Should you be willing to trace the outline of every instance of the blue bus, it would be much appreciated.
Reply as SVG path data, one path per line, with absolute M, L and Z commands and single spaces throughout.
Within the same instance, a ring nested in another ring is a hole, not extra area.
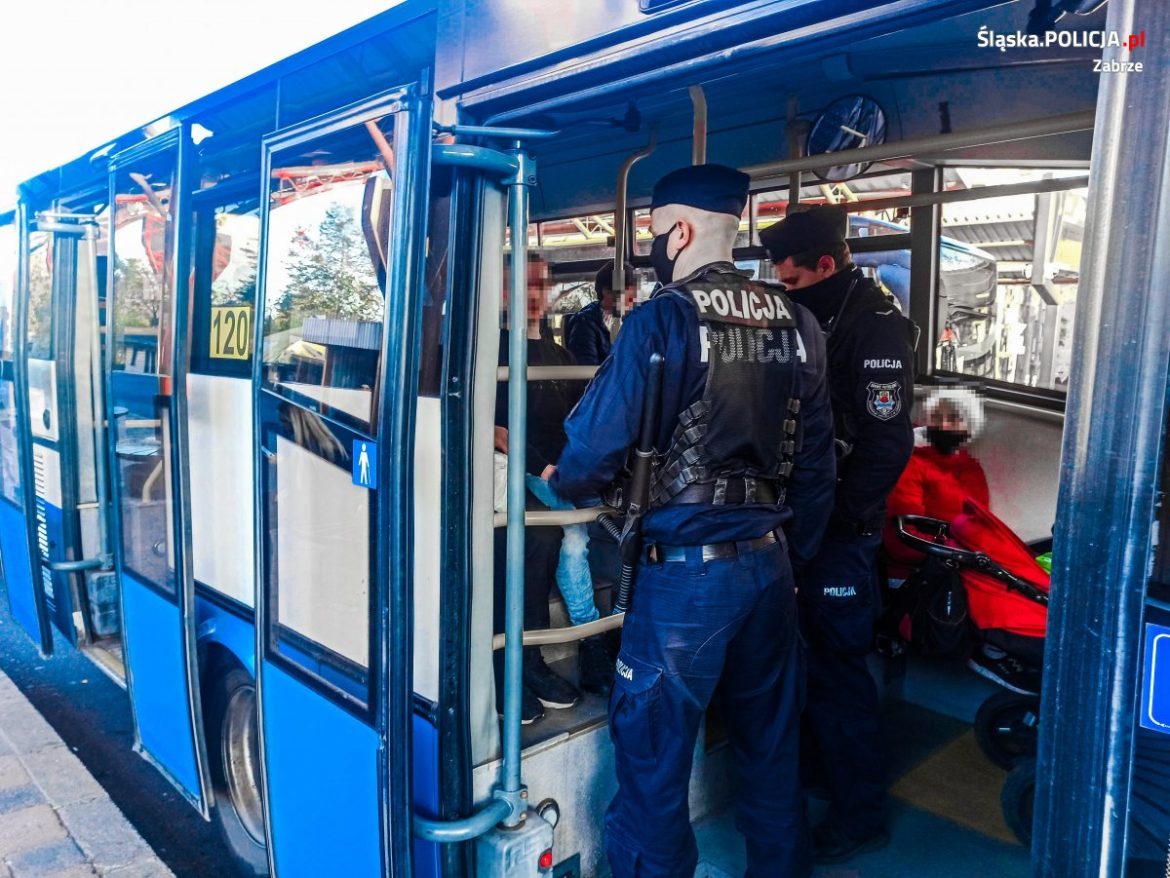
M 546 660 L 571 666 L 577 639 L 621 625 L 620 615 L 573 629 L 557 601 L 550 630 L 522 631 L 520 558 L 509 556 L 503 633 L 493 630 L 495 535 L 594 519 L 597 511 L 494 511 L 494 398 L 528 380 L 587 379 L 589 368 L 527 369 L 521 345 L 498 367 L 505 283 L 514 326 L 522 319 L 527 254 L 540 253 L 561 285 L 585 280 L 608 261 L 621 288 L 636 290 L 650 275 L 643 229 L 652 181 L 673 166 L 710 160 L 747 170 L 753 186 L 736 259 L 769 272 L 755 233 L 775 202 L 836 201 L 873 220 L 853 251 L 896 253 L 910 313 L 926 340 L 917 350 L 920 388 L 972 375 L 933 351 L 952 319 L 962 269 L 977 297 L 1001 296 L 1013 310 L 1012 370 L 977 368 L 989 419 L 980 443 L 996 513 L 1026 539 L 1054 539 L 1053 582 L 1043 696 L 991 732 L 1025 736 L 1026 777 L 1006 787 L 1007 820 L 1032 846 L 1015 843 L 1000 816 L 1000 773 L 991 781 L 960 742 L 989 689 L 960 669 L 924 661 L 880 676 L 889 714 L 896 720 L 894 859 L 921 874 L 1078 876 L 1163 874 L 1170 835 L 1165 768 L 1170 748 L 1165 644 L 1170 636 L 1170 566 L 1164 541 L 1170 317 L 1164 286 L 1170 200 L 1166 49 L 1170 9 L 1148 0 L 858 0 L 597 0 L 591 3 L 407 0 L 363 23 L 27 180 L 0 224 L 0 547 L 11 614 L 46 655 L 68 641 L 128 690 L 137 748 L 224 836 L 245 875 L 298 876 L 605 875 L 601 816 L 615 789 L 605 703 L 594 697 L 522 730 L 519 720 L 520 644 L 544 645 Z M 711 713 L 696 756 L 691 802 L 707 876 L 742 870 L 731 823 L 734 781 L 717 711 Z M 1145 73 L 1099 75 L 1085 33 L 1142 30 L 1152 37 Z M 942 234 L 947 205 L 1027 195 L 1024 214 L 988 212 Z M 1071 34 L 1040 48 L 986 49 L 983 38 L 1029 30 Z M 600 603 L 613 584 L 613 549 L 599 532 L 591 555 Z M 862 137 L 832 109 L 858 99 L 885 120 Z M 1014 173 L 1009 182 L 967 186 L 970 169 Z M 495 650 L 506 652 L 500 723 L 492 664 Z M 513 407 L 512 432 L 524 435 L 524 413 Z M 809 138 L 832 122 L 841 136 Z M 572 228 L 591 245 L 573 250 Z

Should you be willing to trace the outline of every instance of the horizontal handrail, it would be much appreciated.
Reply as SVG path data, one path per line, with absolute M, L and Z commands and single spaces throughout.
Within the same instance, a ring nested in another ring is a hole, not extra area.
M 590 380 L 595 374 L 599 367 L 592 365 L 584 365 L 580 366 L 528 366 L 527 371 L 527 377 L 528 381 L 553 380 Z M 509 367 L 500 365 L 497 369 L 497 382 L 505 382 L 509 381 Z
M 584 639 L 621 627 L 624 623 L 625 613 L 604 616 L 594 621 L 579 625 L 548 629 L 524 630 L 522 641 L 523 646 L 540 646 L 567 643 Z M 494 635 L 492 645 L 493 650 L 503 649 L 506 642 L 506 637 L 503 633 Z
M 594 522 L 601 512 L 605 511 L 605 506 L 558 511 L 550 510 L 530 510 L 525 512 L 525 526 L 560 526 Z M 494 514 L 493 525 L 498 528 L 506 526 L 507 520 L 506 512 L 498 512 Z
M 414 835 L 424 840 L 439 843 L 458 843 L 472 840 L 482 835 L 512 815 L 513 809 L 510 803 L 501 798 L 496 798 L 470 817 L 448 821 L 428 818 L 415 814 L 412 821 Z
M 63 573 L 80 572 L 99 569 L 109 566 L 110 562 L 109 558 L 96 557 L 92 558 L 70 561 L 52 562 L 49 566 L 52 571 Z

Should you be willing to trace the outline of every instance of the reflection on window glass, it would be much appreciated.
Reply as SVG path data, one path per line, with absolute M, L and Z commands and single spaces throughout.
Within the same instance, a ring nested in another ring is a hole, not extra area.
M 46 360 L 52 358 L 52 335 L 51 300 L 53 263 L 52 236 L 44 232 L 35 231 L 30 234 L 28 274 L 29 301 L 28 308 L 28 358 Z
M 14 383 L 12 379 L 13 329 L 18 252 L 18 237 L 15 226 L 9 225 L 0 226 L 0 362 L 0 446 L 0 496 L 20 506 L 18 452 Z
M 192 371 L 245 376 L 250 375 L 253 317 L 257 283 L 260 223 L 258 201 L 253 198 L 244 203 L 223 205 L 197 213 L 196 223 L 194 269 L 194 321 L 192 337 Z
M 174 563 L 169 512 L 172 483 L 169 462 L 168 414 L 170 383 L 167 378 L 170 341 L 170 298 L 173 286 L 173 216 L 171 197 L 175 155 L 172 150 L 151 159 L 131 172 L 120 171 L 117 176 L 111 255 L 113 262 L 113 290 L 112 413 L 121 505 L 123 556 L 126 569 L 162 589 L 174 589 Z
M 263 354 L 267 380 L 314 400 L 322 406 L 366 424 L 370 423 L 374 389 L 379 373 L 385 278 L 394 190 L 386 166 L 389 161 L 364 125 L 277 154 L 273 157 L 267 248 Z M 389 139 L 393 118 L 382 119 L 382 131 Z
M 943 205 L 943 245 L 940 251 L 939 330 L 935 351 L 937 369 L 1056 391 L 1068 388 L 1072 335 L 1085 217 L 1085 188 L 1054 192 L 1005 196 Z M 968 187 L 1027 181 L 1085 173 L 1020 169 L 962 169 L 948 170 Z

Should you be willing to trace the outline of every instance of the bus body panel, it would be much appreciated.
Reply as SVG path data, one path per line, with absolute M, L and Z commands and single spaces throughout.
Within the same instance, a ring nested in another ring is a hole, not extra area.
M 182 653 L 174 648 L 175 632 L 179 630 L 178 608 L 125 568 L 121 575 L 124 636 L 127 643 L 126 660 L 130 682 L 129 691 L 137 721 L 138 735 L 142 746 L 190 798 L 197 798 L 200 792 L 199 775 L 191 734 L 186 688 L 175 684 L 185 676 Z
M 326 875 L 343 875 L 349 878 L 377 878 L 381 873 L 378 765 L 380 742 L 378 733 L 352 715 L 320 697 L 272 662 L 265 661 L 263 671 L 262 721 L 267 728 L 281 730 L 265 737 L 266 763 L 271 767 L 268 773 L 269 810 L 275 862 L 278 878 L 316 878 Z
M 416 713 L 412 721 L 412 789 L 413 803 L 418 812 L 433 815 L 438 814 L 440 807 L 440 792 L 438 782 L 440 775 L 438 730 L 432 722 Z M 413 842 L 413 878 L 438 878 L 441 874 L 441 852 L 438 844 L 415 838 Z
M 35 594 L 29 552 L 25 516 L 22 510 L 10 502 L 0 500 L 0 555 L 2 559 L 4 580 L 11 612 L 16 621 L 35 642 L 41 644 L 41 630 L 38 605 Z
M 198 627 L 198 641 L 200 656 L 205 655 L 209 646 L 215 644 L 229 652 L 242 667 L 255 678 L 255 629 L 254 620 L 245 618 L 221 606 L 201 589 L 196 594 L 196 611 Z

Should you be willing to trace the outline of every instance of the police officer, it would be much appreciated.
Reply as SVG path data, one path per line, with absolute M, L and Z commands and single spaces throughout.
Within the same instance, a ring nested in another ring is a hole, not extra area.
M 875 566 L 884 517 L 885 501 L 910 457 L 914 439 L 909 415 L 913 381 L 911 325 L 874 283 L 852 264 L 845 238 L 848 219 L 843 211 L 826 205 L 795 214 L 759 233 L 790 298 L 813 312 L 826 334 L 832 403 L 839 458 L 835 504 L 821 549 L 802 577 L 799 589 L 801 629 L 808 646 L 808 681 L 805 735 L 806 759 L 827 786 L 832 803 L 827 819 L 812 831 L 817 862 L 839 863 L 889 842 L 884 826 L 885 764 L 881 758 L 878 695 L 864 658 L 871 648 L 880 602 Z
M 748 876 L 805 876 L 812 870 L 798 780 L 800 669 L 792 566 L 811 559 L 832 504 L 835 465 L 823 343 L 814 319 L 779 290 L 754 281 L 732 264 L 732 247 L 747 196 L 748 176 L 722 165 L 700 165 L 674 171 L 657 182 L 652 199 L 653 265 L 664 287 L 628 317 L 610 354 L 565 425 L 569 440 L 550 483 L 556 491 L 581 499 L 611 483 L 638 437 L 651 353 L 665 357 L 657 467 L 643 533 L 650 546 L 638 568 L 631 608 L 626 617 L 609 715 L 619 789 L 606 814 L 606 845 L 614 876 L 691 876 L 697 865 L 697 849 L 688 814 L 688 785 L 700 719 L 722 679 L 727 728 L 737 769 L 738 827 L 747 838 Z

